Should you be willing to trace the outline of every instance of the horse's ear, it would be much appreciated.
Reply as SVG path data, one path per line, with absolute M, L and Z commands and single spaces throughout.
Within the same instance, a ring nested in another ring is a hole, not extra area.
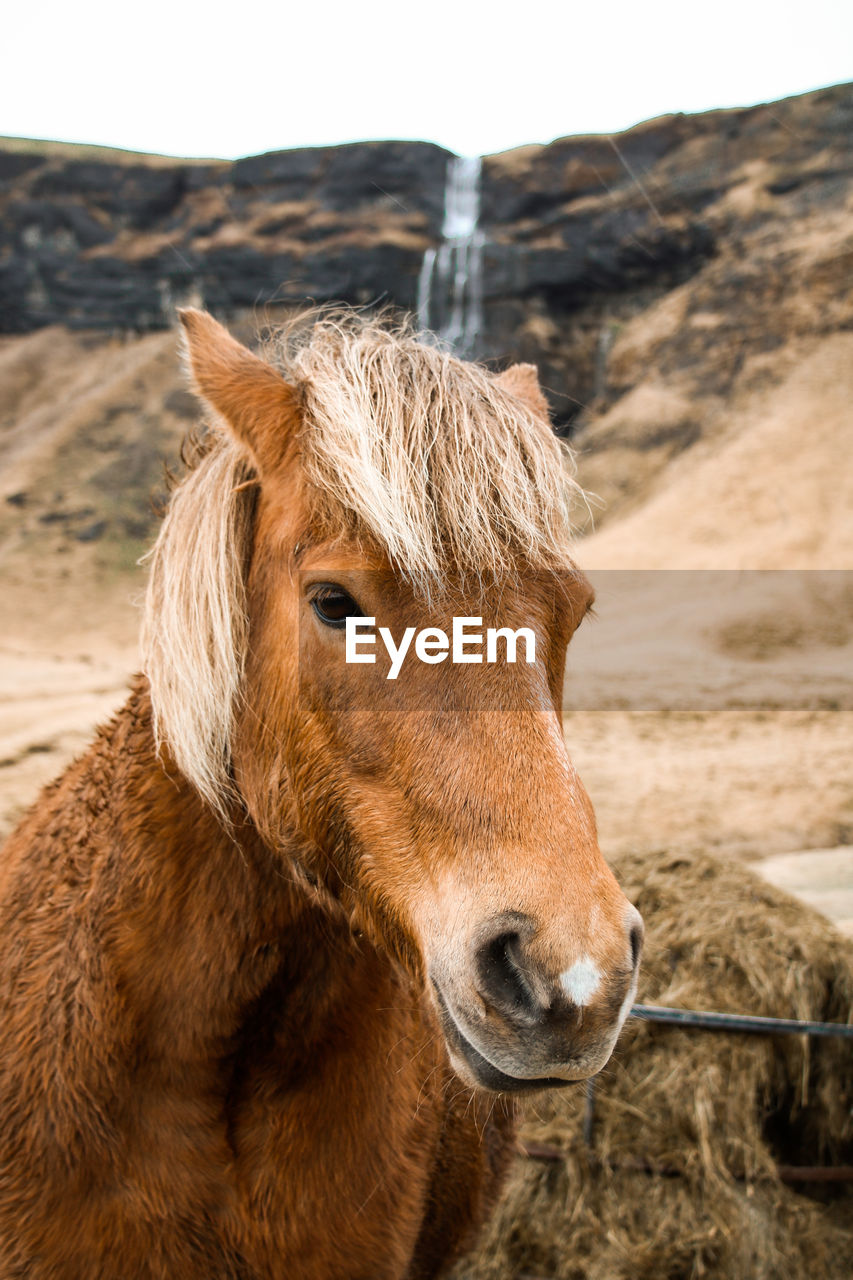
M 283 458 L 294 433 L 298 418 L 298 398 L 296 390 L 267 363 L 252 353 L 206 312 L 190 308 L 178 310 L 178 316 L 184 330 L 186 353 L 194 392 L 229 426 L 237 439 L 249 448 L 261 472 L 274 468 Z
M 495 381 L 505 390 L 523 402 L 538 416 L 550 422 L 549 408 L 540 386 L 537 367 L 531 364 L 525 363 L 512 365 L 495 377 Z

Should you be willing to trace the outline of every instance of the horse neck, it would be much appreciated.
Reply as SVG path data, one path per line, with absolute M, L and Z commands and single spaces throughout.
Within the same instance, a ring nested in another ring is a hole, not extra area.
M 138 681 L 124 709 L 95 743 L 88 757 L 88 777 L 77 782 L 91 793 L 93 781 L 98 791 L 90 837 L 92 862 L 91 882 L 105 953 L 117 976 L 122 997 L 150 1053 L 184 1061 L 226 1052 L 270 982 L 290 992 L 311 984 L 313 1021 L 322 1022 L 324 994 L 330 1000 L 344 979 L 351 940 L 347 926 L 298 883 L 288 868 L 287 852 L 270 852 L 249 820 L 237 820 L 230 834 L 173 766 L 155 753 L 150 701 L 146 682 Z M 305 1001 L 292 1001 L 303 1036 L 317 1029 L 305 1026 Z

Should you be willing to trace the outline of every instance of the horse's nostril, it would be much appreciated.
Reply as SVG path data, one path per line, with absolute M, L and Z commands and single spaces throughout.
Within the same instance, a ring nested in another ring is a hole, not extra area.
M 539 1010 L 539 1004 L 521 965 L 521 942 L 517 932 L 504 932 L 481 946 L 477 954 L 477 968 L 481 993 L 492 1004 L 504 1011 L 532 1013 Z
M 638 967 L 641 953 L 644 935 L 644 930 L 643 925 L 638 923 L 631 928 L 630 935 L 630 940 L 632 963 L 634 970 Z

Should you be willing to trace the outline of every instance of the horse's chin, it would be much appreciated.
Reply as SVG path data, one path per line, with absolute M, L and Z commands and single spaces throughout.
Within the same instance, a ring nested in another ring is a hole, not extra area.
M 588 1076 L 591 1072 L 583 1071 L 564 1077 L 549 1076 L 533 1077 L 511 1075 L 495 1065 L 474 1046 L 461 1029 L 450 1011 L 438 983 L 432 982 L 441 1024 L 452 1066 L 463 1082 L 477 1089 L 498 1093 L 528 1093 L 548 1089 L 564 1087 Z

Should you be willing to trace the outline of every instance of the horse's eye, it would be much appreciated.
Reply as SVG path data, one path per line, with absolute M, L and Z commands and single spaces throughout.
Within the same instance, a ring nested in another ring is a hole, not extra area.
M 311 600 L 312 607 L 319 620 L 327 626 L 339 629 L 345 628 L 347 616 L 362 616 L 362 611 L 350 594 L 340 587 L 330 585 L 322 588 Z

